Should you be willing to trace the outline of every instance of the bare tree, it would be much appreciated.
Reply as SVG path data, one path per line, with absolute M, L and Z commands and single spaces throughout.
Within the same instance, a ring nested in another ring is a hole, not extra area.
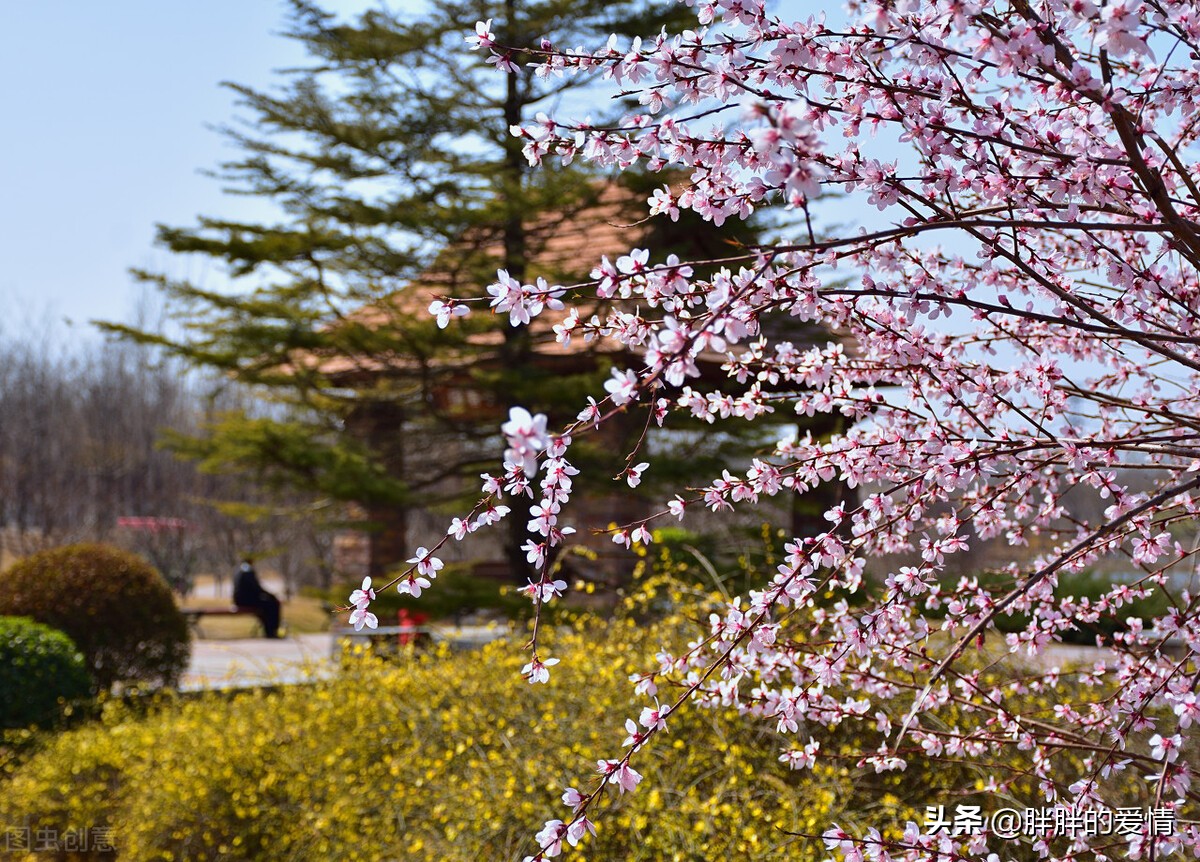
M 48 327 L 29 327 L 20 338 L 0 338 L 0 549 L 16 557 L 50 545 L 82 540 L 110 540 L 145 555 L 180 593 L 189 591 L 197 572 L 206 569 L 220 576 L 246 553 L 278 557 L 290 593 L 316 573 L 323 584 L 330 580 L 328 536 L 322 536 L 313 502 L 259 487 L 251 477 L 217 476 L 178 456 L 164 444 L 164 435 L 194 432 L 219 411 L 251 401 L 247 393 L 188 374 L 145 347 L 127 343 L 70 344 Z

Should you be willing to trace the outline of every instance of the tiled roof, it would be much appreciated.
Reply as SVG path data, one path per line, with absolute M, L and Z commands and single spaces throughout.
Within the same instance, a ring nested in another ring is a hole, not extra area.
M 644 196 L 610 182 L 601 188 L 594 202 L 573 212 L 548 214 L 527 228 L 531 242 L 523 281 L 530 282 L 542 275 L 551 283 L 568 285 L 588 279 L 590 271 L 606 254 L 611 260 L 650 243 L 654 223 L 645 216 Z M 430 320 L 427 309 L 435 298 L 450 296 L 465 298 L 483 295 L 478 266 L 482 260 L 503 260 L 503 242 L 483 238 L 444 250 L 425 273 L 409 285 L 346 316 L 344 324 L 376 329 L 389 326 L 401 329 L 415 319 Z M 379 377 L 409 373 L 426 367 L 448 372 L 457 367 L 477 367 L 497 359 L 509 325 L 507 314 L 496 316 L 495 326 L 469 329 L 464 343 L 457 349 L 439 350 L 436 356 L 427 360 L 409 353 L 376 351 L 358 356 L 339 355 L 322 360 L 314 357 L 322 373 L 337 383 L 349 386 L 361 385 Z M 565 346 L 556 341 L 553 327 L 564 319 L 566 312 L 546 310 L 529 324 L 528 333 L 532 343 L 532 362 L 579 371 L 593 364 L 598 356 L 627 357 L 631 366 L 640 361 L 613 337 L 586 342 L 578 336 Z M 711 372 L 725 360 L 724 355 L 713 353 L 701 357 L 700 364 Z M 472 322 L 493 313 L 485 304 L 473 304 Z M 597 310 L 595 299 L 579 312 L 586 317 Z M 814 329 L 804 334 L 811 340 L 821 330 Z

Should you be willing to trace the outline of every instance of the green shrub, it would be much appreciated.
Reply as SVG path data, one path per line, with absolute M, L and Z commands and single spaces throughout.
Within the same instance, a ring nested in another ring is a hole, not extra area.
M 44 725 L 53 723 L 61 716 L 62 708 L 90 696 L 91 682 L 83 658 L 70 638 L 61 632 L 24 617 L 0 617 L 0 728 L 20 728 L 35 724 Z
M 46 551 L 24 558 L 0 574 L 0 615 L 27 616 L 66 633 L 81 651 L 94 680 L 101 689 L 109 689 L 116 681 L 174 684 L 187 665 L 191 638 L 185 618 L 176 606 L 171 591 L 157 571 L 139 557 L 105 544 L 80 544 Z
M 1111 642 L 1114 635 L 1128 630 L 1128 619 L 1137 617 L 1146 623 L 1165 614 L 1170 606 L 1170 601 L 1162 589 L 1152 585 L 1148 595 L 1131 600 L 1118 609 L 1114 608 L 1094 622 L 1075 621 L 1073 627 L 1060 633 L 1059 637 L 1063 642 L 1084 645 Z M 1074 573 L 1061 573 L 1053 592 L 1057 600 L 1072 597 L 1077 601 L 1085 599 L 1093 604 L 1120 583 L 1128 583 L 1129 579 L 1089 569 Z M 994 596 L 1001 596 L 1012 590 L 1016 583 L 1011 576 L 994 572 L 980 572 L 975 575 L 981 585 L 989 589 Z M 1024 612 L 998 614 L 995 620 L 996 630 L 1006 633 L 1024 631 L 1031 619 Z M 943 589 L 952 592 L 960 578 L 947 576 L 942 579 Z M 930 617 L 939 617 L 943 611 L 930 613 Z
M 1064 636 L 1064 641 L 1080 643 L 1095 644 L 1098 635 L 1102 641 L 1111 641 L 1114 634 L 1128 631 L 1128 619 L 1136 617 L 1148 625 L 1151 619 L 1165 615 L 1172 604 L 1162 589 L 1154 586 L 1147 596 L 1134 599 L 1111 613 L 1103 616 L 1094 623 L 1080 624 L 1078 630 L 1073 629 Z M 1093 570 L 1085 570 L 1078 573 L 1060 574 L 1055 592 L 1056 597 L 1072 596 L 1077 600 L 1086 598 L 1092 603 L 1121 583 L 1128 583 L 1130 579 Z

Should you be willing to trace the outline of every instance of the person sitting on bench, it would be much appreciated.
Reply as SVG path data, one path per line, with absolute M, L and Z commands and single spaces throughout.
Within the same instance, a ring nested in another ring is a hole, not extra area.
M 264 589 L 258 579 L 254 568 L 249 560 L 243 560 L 235 577 L 233 599 L 236 606 L 250 608 L 255 611 L 264 629 L 265 638 L 277 638 L 280 621 L 280 602 L 275 596 Z

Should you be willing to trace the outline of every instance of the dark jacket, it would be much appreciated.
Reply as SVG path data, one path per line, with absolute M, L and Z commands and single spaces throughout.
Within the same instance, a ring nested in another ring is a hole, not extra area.
M 236 574 L 234 585 L 233 598 L 234 604 L 241 606 L 251 606 L 256 605 L 262 600 L 262 596 L 266 592 L 257 578 L 255 570 L 250 565 L 243 565 Z

